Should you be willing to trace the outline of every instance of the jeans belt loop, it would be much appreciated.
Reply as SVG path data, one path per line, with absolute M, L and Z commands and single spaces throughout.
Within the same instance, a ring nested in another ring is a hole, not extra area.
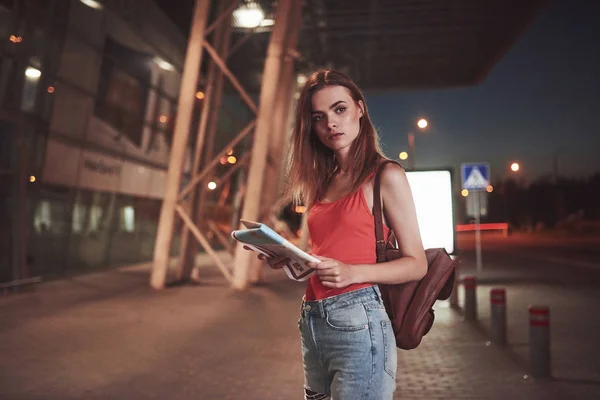
M 383 301 L 382 300 L 379 290 L 377 285 L 373 285 L 372 287 L 378 301 L 379 302 Z

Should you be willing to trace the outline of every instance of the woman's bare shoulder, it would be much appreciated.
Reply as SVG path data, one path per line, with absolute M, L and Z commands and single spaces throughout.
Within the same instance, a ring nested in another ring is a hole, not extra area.
M 382 188 L 387 189 L 385 188 L 392 189 L 402 187 L 406 184 L 408 184 L 408 182 L 404 168 L 400 165 L 396 163 L 388 163 L 383 167 L 383 171 L 381 173 L 381 182 Z

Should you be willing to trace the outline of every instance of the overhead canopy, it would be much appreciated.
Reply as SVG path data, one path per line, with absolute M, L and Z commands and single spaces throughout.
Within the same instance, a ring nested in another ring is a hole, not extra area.
M 510 48 L 549 0 L 305 0 L 303 24 L 299 40 L 300 59 L 298 65 L 299 72 L 309 72 L 321 67 L 332 67 L 345 71 L 365 90 L 384 90 L 408 88 L 430 88 L 472 85 L 482 81 L 494 65 Z M 264 27 L 230 58 L 230 67 L 248 90 L 258 91 L 269 38 L 269 28 Z M 272 17 L 273 1 L 257 1 L 268 17 Z M 233 43 L 246 32 L 234 29 Z

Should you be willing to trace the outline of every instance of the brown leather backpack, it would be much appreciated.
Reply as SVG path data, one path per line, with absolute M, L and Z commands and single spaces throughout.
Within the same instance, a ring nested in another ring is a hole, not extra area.
M 424 278 L 420 280 L 401 284 L 378 284 L 385 307 L 393 326 L 397 347 L 405 350 L 414 349 L 419 345 L 424 335 L 428 333 L 434 322 L 434 312 L 432 308 L 436 300 L 444 300 L 449 298 L 453 290 L 457 260 L 453 260 L 443 248 L 425 249 L 428 265 L 428 270 Z M 383 236 L 383 220 L 380 196 L 380 189 L 381 173 L 385 164 L 395 161 L 386 160 L 379 165 L 374 181 L 373 197 L 377 259 L 378 263 L 397 259 L 402 256 L 399 249 L 395 245 L 396 240 L 392 232 L 386 242 Z

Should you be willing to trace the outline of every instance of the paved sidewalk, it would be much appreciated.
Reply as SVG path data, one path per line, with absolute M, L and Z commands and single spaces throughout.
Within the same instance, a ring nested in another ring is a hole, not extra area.
M 300 399 L 302 395 L 302 371 L 297 324 L 298 314 L 303 285 L 289 281 L 278 271 L 267 271 L 264 283 L 243 293 L 230 290 L 216 268 L 208 266 L 201 269 L 207 284 L 173 287 L 163 291 L 154 291 L 148 287 L 148 266 L 143 265 L 41 284 L 35 292 L 0 298 L 0 400 L 135 399 Z M 432 331 L 417 350 L 400 352 L 397 399 L 587 399 L 589 394 L 578 385 L 564 382 L 536 382 L 522 379 L 526 371 L 507 352 L 486 344 L 487 339 L 478 326 L 463 322 L 460 314 L 442 305 L 436 309 L 437 318 Z
M 488 250 L 484 255 L 484 271 L 477 273 L 474 267 L 474 255 L 470 253 L 463 254 L 462 274 L 478 274 L 478 285 L 477 289 L 479 321 L 478 325 L 485 335 L 489 332 L 491 323 L 490 290 L 495 287 L 504 288 L 507 294 L 507 334 L 508 340 L 507 353 L 526 370 L 529 353 L 529 337 L 528 306 L 532 304 L 547 305 L 550 309 L 550 326 L 552 369 L 554 383 L 560 385 L 570 398 L 587 398 L 600 399 L 600 320 L 597 316 L 600 312 L 600 288 L 597 283 L 600 279 L 600 271 L 584 268 L 576 269 L 574 265 L 536 264 L 530 262 L 531 257 L 516 258 Z M 510 263 L 503 257 L 511 257 Z

